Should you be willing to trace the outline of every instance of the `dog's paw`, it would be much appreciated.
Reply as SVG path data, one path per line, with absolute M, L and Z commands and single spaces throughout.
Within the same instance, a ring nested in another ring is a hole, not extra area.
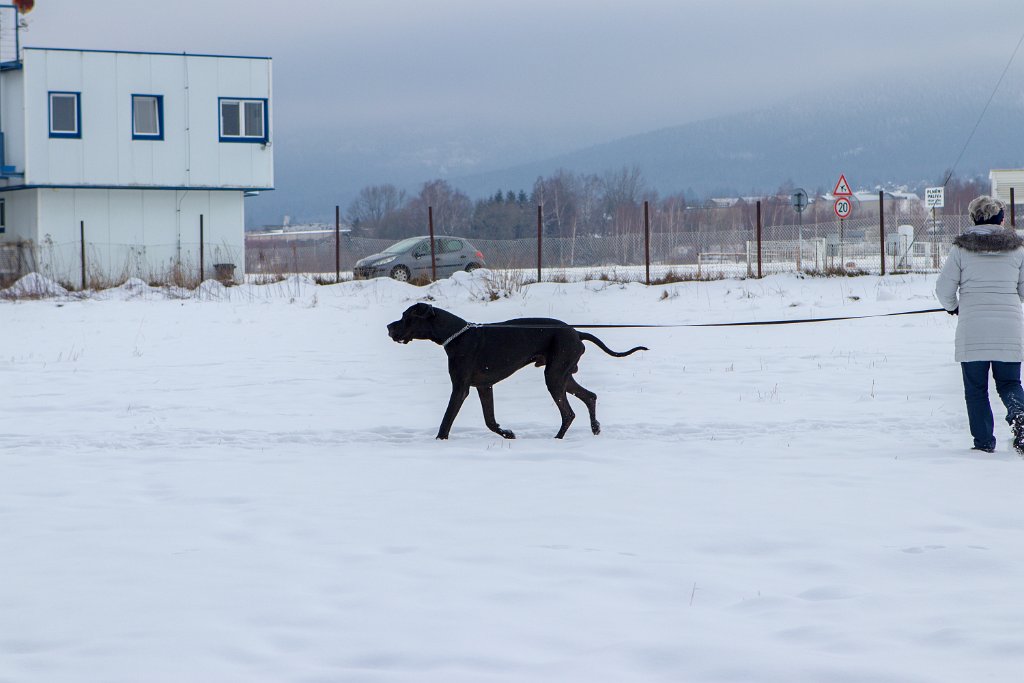
M 436 436 L 436 440 L 446 440 L 448 439 L 448 435 L 445 435 L 439 434 Z
M 510 430 L 503 429 L 498 432 L 503 438 L 512 440 L 516 438 L 514 433 Z
M 595 435 L 599 435 L 601 431 L 601 427 L 599 422 L 595 420 L 595 421 L 592 422 L 592 433 Z

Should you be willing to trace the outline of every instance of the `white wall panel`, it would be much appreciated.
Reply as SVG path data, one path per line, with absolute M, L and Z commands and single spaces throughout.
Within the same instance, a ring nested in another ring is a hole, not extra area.
M 6 231 L 0 234 L 0 243 L 35 240 L 38 221 L 37 199 L 35 190 L 22 190 L 0 193 L 6 204 Z
M 62 185 L 241 188 L 269 188 L 273 186 L 273 145 L 219 141 L 219 97 L 270 99 L 270 59 L 26 49 L 24 62 L 25 148 L 26 185 Z M 81 92 L 82 139 L 49 138 L 48 124 L 48 93 L 52 91 Z M 163 140 L 135 140 L 132 136 L 132 94 L 162 95 L 163 99 Z
M 23 109 L 24 105 L 24 82 L 22 70 L 12 70 L 4 73 L 0 85 L 2 89 L 0 96 L 0 116 L 2 120 L 5 137 L 5 163 L 16 167 L 17 171 L 23 171 L 25 166 L 25 118 Z M 19 177 L 6 180 L 0 180 L 0 184 L 16 185 L 22 182 Z
M 235 277 L 244 276 L 244 212 L 242 191 L 59 189 L 45 189 L 5 193 L 9 196 L 25 194 L 30 202 L 32 194 L 39 194 L 38 250 L 45 275 L 78 287 L 81 279 L 81 223 L 85 226 L 88 277 L 100 284 L 121 282 L 128 277 L 139 277 L 148 281 L 167 281 L 176 268 L 180 268 L 186 278 L 197 278 L 199 272 L 200 214 L 203 218 L 205 278 L 213 277 L 215 263 L 235 263 Z

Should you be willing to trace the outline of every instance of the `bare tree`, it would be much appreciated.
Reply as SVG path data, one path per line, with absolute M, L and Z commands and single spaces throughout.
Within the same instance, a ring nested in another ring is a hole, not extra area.
M 468 232 L 473 214 L 473 204 L 467 195 L 451 186 L 446 180 L 431 180 L 424 184 L 418 196 L 412 199 L 408 204 L 405 211 L 407 227 L 422 226 L 423 232 L 426 232 L 428 217 L 428 207 L 433 207 L 434 226 L 436 234 L 464 235 Z
M 563 237 L 571 234 L 576 212 L 577 191 L 576 187 L 577 183 L 576 176 L 572 173 L 560 168 L 554 175 L 547 178 L 538 178 L 534 185 L 532 196 L 534 203 L 543 206 L 544 226 L 544 233 L 549 236 Z
M 346 216 L 353 227 L 371 234 L 386 232 L 386 228 L 389 222 L 395 218 L 405 203 L 405 192 L 390 184 L 364 187 L 347 208 Z

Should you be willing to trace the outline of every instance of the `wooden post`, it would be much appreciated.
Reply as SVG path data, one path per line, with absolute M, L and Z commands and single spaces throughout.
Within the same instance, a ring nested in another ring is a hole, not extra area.
M 340 207 L 336 204 L 335 219 L 335 240 L 336 274 L 336 283 L 340 283 Z
M 542 205 L 538 205 L 537 210 L 537 283 L 541 282 L 542 276 L 542 226 L 543 222 Z
M 84 291 L 87 285 L 86 272 L 86 247 L 84 227 L 84 219 L 80 224 L 81 252 L 81 289 Z
M 1010 224 L 1012 228 L 1015 228 L 1015 190 L 1012 186 L 1010 189 Z
M 199 239 L 199 279 L 200 285 L 203 281 L 205 271 L 204 267 L 205 263 L 204 262 L 204 218 L 203 214 L 200 214 Z
M 761 202 L 759 199 L 756 203 L 756 229 L 757 251 L 757 276 L 759 279 L 763 277 L 762 266 L 762 223 Z
M 432 206 L 428 206 L 428 218 L 429 236 L 431 252 L 431 278 L 433 282 L 437 279 L 436 272 L 436 255 L 434 233 L 433 213 Z
M 646 199 L 644 202 L 644 218 L 645 240 L 645 261 L 646 285 L 650 287 L 650 232 L 649 209 L 649 203 Z
M 883 203 L 884 191 L 880 190 L 878 194 L 879 198 L 879 225 L 880 247 L 880 274 L 884 276 L 886 274 L 885 267 L 885 250 L 884 252 L 885 242 L 884 215 L 884 208 Z

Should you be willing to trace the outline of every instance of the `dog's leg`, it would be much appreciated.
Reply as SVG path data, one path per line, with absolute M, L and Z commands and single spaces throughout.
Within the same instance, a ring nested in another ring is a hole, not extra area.
M 436 438 L 439 439 L 447 439 L 454 421 L 463 403 L 469 394 L 469 386 L 468 382 L 457 382 L 453 381 L 452 391 L 449 403 L 445 413 Z
M 566 385 L 566 391 L 572 394 L 585 403 L 590 415 L 592 433 L 597 436 L 600 432 L 600 424 L 596 417 L 596 394 L 579 385 L 574 378 L 570 376 Z
M 500 435 L 506 439 L 514 439 L 516 435 L 511 431 L 506 429 L 502 429 L 495 419 L 493 397 L 493 388 L 489 386 L 485 387 L 477 387 L 486 426 L 492 431 Z
M 575 417 L 574 412 L 569 404 L 566 394 L 566 385 L 570 375 L 567 368 L 561 369 L 548 365 L 545 370 L 545 379 L 547 387 L 561 415 L 561 426 L 555 438 L 562 439 Z

